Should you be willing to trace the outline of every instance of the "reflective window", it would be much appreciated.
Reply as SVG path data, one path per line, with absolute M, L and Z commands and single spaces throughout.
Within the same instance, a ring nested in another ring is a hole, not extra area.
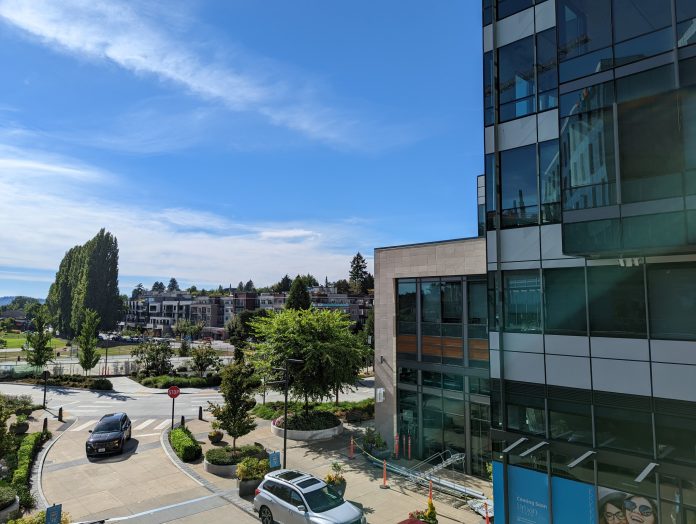
M 546 421 L 543 398 L 525 397 L 509 395 L 507 402 L 507 423 L 508 429 L 531 434 L 540 435 L 544 435 L 546 431 Z
M 653 451 L 652 424 L 650 413 L 618 408 L 611 408 L 603 406 L 595 406 L 595 421 L 597 436 L 597 447 L 602 448 L 652 455 Z
M 561 221 L 561 213 L 560 209 L 561 195 L 560 160 L 559 142 L 558 139 L 539 143 L 539 172 L 542 209 L 542 223 L 556 223 Z
M 646 338 L 646 323 L 645 294 L 642 267 L 597 266 L 588 268 L 588 284 L 590 331 L 592 336 L 599 336 L 641 338 Z
M 582 404 L 571 402 L 562 401 L 554 399 L 549 399 L 549 429 L 551 438 L 569 442 L 590 445 L 591 447 L 593 440 L 591 406 L 588 404 Z
M 497 185 L 495 169 L 495 154 L 489 154 L 484 157 L 485 165 L 485 181 L 486 203 L 486 227 L 490 230 L 495 229 L 496 225 L 497 216 L 495 212 L 497 205 Z
M 432 387 L 440 389 L 442 388 L 442 374 L 438 372 L 423 371 L 421 372 L 422 378 L 422 385 L 426 387 Z
M 535 100 L 534 42 L 531 36 L 499 48 L 499 103 L 500 121 L 506 121 L 533 113 L 536 107 Z
M 678 46 L 681 47 L 696 43 L 696 3 L 692 0 L 676 0 L 677 28 L 677 34 Z
M 499 20 L 523 10 L 533 5 L 533 0 L 498 0 L 498 18 Z
M 493 0 L 482 0 L 483 21 L 483 25 L 485 26 L 492 23 L 492 6 Z
M 485 405 L 472 403 L 470 404 L 471 411 L 470 417 L 471 431 L 471 448 L 470 452 L 472 459 L 472 472 L 476 475 L 488 477 L 486 466 L 491 462 L 490 415 L 490 407 Z
M 421 316 L 423 323 L 435 323 L 439 324 L 441 321 L 441 308 L 440 285 L 440 281 L 436 281 L 432 282 L 421 282 Z
M 398 373 L 398 382 L 404 384 L 417 385 L 418 381 L 418 371 L 414 369 L 408 368 L 400 367 Z
M 415 442 L 417 442 L 419 431 L 418 408 L 418 393 L 401 389 L 398 389 L 398 416 L 399 434 L 411 435 Z
M 563 224 L 563 252 L 567 254 L 577 254 L 603 252 L 614 252 L 621 247 L 621 225 L 619 219 L 608 219 L 606 220 L 600 220 Z
M 671 49 L 673 45 L 671 25 L 671 0 L 613 0 L 614 13 L 621 13 L 614 20 L 615 64 L 616 66 L 660 53 Z
M 544 269 L 544 276 L 545 332 L 549 334 L 587 336 L 585 284 L 585 275 L 584 268 Z
M 559 116 L 563 117 L 609 107 L 614 103 L 614 82 L 606 82 L 585 88 L 567 93 L 561 96 L 560 101 Z
M 399 281 L 398 284 L 398 296 L 397 303 L 398 314 L 399 334 L 416 334 L 416 283 Z
M 463 391 L 464 383 L 463 377 L 464 376 L 446 373 L 443 376 L 443 389 L 454 391 Z
M 494 69 L 493 55 L 492 50 L 484 54 L 483 64 L 484 68 L 483 76 L 484 80 L 484 125 L 492 125 L 494 122 L 494 104 L 493 91 Z
M 537 175 L 536 146 L 532 145 L 500 152 L 502 196 L 502 227 L 515 227 L 538 223 Z
M 461 281 L 447 281 L 442 283 L 442 323 L 461 324 L 463 317 L 463 290 Z M 461 337 L 461 328 L 458 335 Z
M 508 332 L 539 332 L 541 328 L 541 300 L 539 271 L 510 271 L 504 273 L 504 330 Z
M 537 62 L 538 102 L 538 110 L 541 111 L 557 107 L 558 103 L 558 93 L 557 88 L 558 84 L 557 57 L 556 30 L 554 28 L 536 34 L 537 42 Z
M 696 264 L 684 264 L 662 265 L 648 265 L 648 289 L 651 338 L 660 339 L 685 340 L 696 340 L 696 275 Z
M 423 441 L 422 439 L 423 453 L 426 457 L 443 450 L 443 424 L 442 399 L 440 395 L 436 395 L 422 394 L 422 415 L 423 419 L 422 428 Z
M 684 213 L 680 212 L 624 217 L 622 221 L 622 245 L 626 250 L 646 248 L 652 249 L 686 245 L 686 224 L 684 218 Z
M 655 418 L 658 449 L 658 459 L 665 460 L 683 462 L 692 464 L 696 464 L 696 447 L 694 444 L 696 441 L 696 419 L 692 418 L 679 417 L 672 415 L 663 415 L 656 413 Z

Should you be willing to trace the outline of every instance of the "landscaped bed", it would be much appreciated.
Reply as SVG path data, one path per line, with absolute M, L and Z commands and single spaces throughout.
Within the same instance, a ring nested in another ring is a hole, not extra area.
M 347 422 L 357 422 L 374 419 L 374 399 L 370 398 L 364 400 L 352 402 L 341 402 L 337 405 L 332 402 L 309 404 L 310 411 L 321 412 L 331 412 L 341 419 Z M 258 417 L 267 420 L 272 420 L 283 416 L 284 410 L 284 403 L 280 401 L 274 401 L 261 405 L 259 404 L 252 409 L 252 413 Z M 288 412 L 293 413 L 301 411 L 304 407 L 303 403 L 293 402 L 288 403 Z
M 168 388 L 171 386 L 198 388 L 219 386 L 221 382 L 219 375 L 214 375 L 202 378 L 200 377 L 173 376 L 167 375 L 161 375 L 150 377 L 136 378 L 143 386 L 162 389 Z
M 191 462 L 196 460 L 201 456 L 202 448 L 190 431 L 184 427 L 178 427 L 171 431 L 169 435 L 169 440 L 173 450 L 182 461 L 187 462 Z
M 94 390 L 109 391 L 113 390 L 112 384 L 108 379 L 97 377 L 92 377 L 80 375 L 59 375 L 49 377 L 46 382 L 48 386 L 68 387 Z M 17 379 L 18 382 L 43 385 L 45 381 L 40 377 L 28 377 Z
M 343 429 L 343 425 L 339 418 L 333 413 L 326 411 L 310 411 L 307 413 L 303 412 L 299 413 L 289 414 L 287 428 L 287 432 L 285 432 L 285 420 L 283 417 L 273 420 L 271 428 L 273 435 L 282 436 L 287 433 L 287 439 L 304 441 L 323 440 L 330 439 L 342 433 Z
M 205 456 L 204 469 L 213 474 L 226 477 L 234 477 L 236 474 L 236 466 L 245 459 L 251 457 L 259 459 L 267 459 L 268 456 L 264 448 L 261 444 L 255 444 L 233 449 L 229 446 L 212 448 L 205 452 Z

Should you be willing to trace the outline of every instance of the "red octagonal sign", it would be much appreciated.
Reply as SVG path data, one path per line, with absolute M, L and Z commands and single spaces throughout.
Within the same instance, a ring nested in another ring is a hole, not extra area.
M 176 386 L 172 386 L 168 388 L 168 396 L 171 398 L 177 398 L 180 394 L 180 388 Z

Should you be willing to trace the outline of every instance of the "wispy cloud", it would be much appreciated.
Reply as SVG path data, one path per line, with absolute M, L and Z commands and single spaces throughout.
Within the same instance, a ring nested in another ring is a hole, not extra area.
M 104 183 L 116 183 L 118 176 L 67 159 L 32 151 L 0 148 L 0 192 L 3 196 L 3 204 L 0 208 L 0 245 L 8 247 L 0 251 L 0 296 L 5 280 L 43 282 L 47 291 L 47 278 L 36 273 L 56 270 L 65 250 L 89 240 L 102 226 L 111 231 L 119 240 L 121 282 L 127 286 L 134 279 L 128 275 L 160 280 L 173 276 L 182 282 L 223 284 L 251 278 L 258 284 L 270 284 L 286 273 L 293 274 L 310 272 L 321 278 L 326 275 L 331 279 L 345 278 L 351 257 L 356 250 L 369 251 L 370 234 L 362 228 L 338 221 L 333 223 L 250 223 L 233 221 L 212 211 L 181 208 L 153 209 L 121 203 L 106 202 L 94 196 Z M 20 161 L 31 154 L 38 159 L 34 164 Z M 22 176 L 17 176 L 13 168 L 21 164 Z M 81 176 L 72 177 L 76 170 Z
M 247 112 L 260 116 L 272 124 L 296 131 L 314 140 L 341 147 L 371 149 L 378 143 L 391 147 L 396 142 L 413 139 L 406 130 L 381 129 L 369 122 L 322 102 L 316 88 L 298 77 L 281 77 L 273 70 L 260 64 L 268 61 L 262 58 L 255 64 L 238 49 L 229 52 L 229 42 L 225 60 L 207 58 L 217 53 L 196 52 L 205 44 L 182 39 L 174 32 L 164 30 L 157 12 L 138 11 L 135 4 L 111 0 L 35 0 L 28 2 L 21 0 L 0 0 L 0 19 L 37 38 L 48 46 L 91 60 L 110 62 L 136 74 L 154 76 L 168 83 L 182 87 L 198 98 L 222 103 L 232 111 Z

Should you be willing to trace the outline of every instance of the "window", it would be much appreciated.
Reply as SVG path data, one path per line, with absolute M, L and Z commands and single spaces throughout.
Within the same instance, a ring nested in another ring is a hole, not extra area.
M 533 113 L 536 109 L 535 98 L 534 42 L 531 36 L 498 49 L 499 57 L 499 110 L 501 122 L 507 121 Z
M 398 375 L 398 382 L 401 384 L 406 384 L 417 385 L 418 381 L 418 371 L 415 369 L 400 367 Z
M 488 230 L 492 230 L 496 228 L 497 220 L 497 216 L 496 212 L 497 206 L 497 188 L 498 186 L 496 178 L 495 161 L 495 154 L 485 155 L 485 181 L 486 203 L 486 226 Z
M 545 141 L 539 144 L 539 172 L 541 196 L 542 208 L 542 223 L 557 223 L 561 221 L 560 203 L 561 199 L 560 164 L 560 157 L 559 144 L 558 140 Z
M 422 405 L 423 427 L 422 431 L 423 437 L 422 446 L 423 444 L 423 452 L 426 457 L 443 450 L 443 424 L 442 399 L 440 395 L 436 395 L 422 394 Z
M 463 377 L 464 376 L 446 373 L 443 376 L 443 389 L 453 391 L 463 391 L 463 384 L 464 382 Z
M 579 254 L 603 252 L 614 252 L 620 248 L 621 238 L 621 225 L 618 219 L 609 219 L 605 220 L 600 220 L 563 224 L 563 252 L 566 254 Z
M 549 399 L 549 425 L 550 437 L 554 439 L 575 443 L 584 444 L 591 446 L 593 441 L 591 408 L 589 404 L 582 404 L 571 402 L 562 401 L 554 399 Z
M 487 477 L 486 465 L 491 462 L 490 414 L 490 407 L 482 404 L 470 403 L 471 446 L 472 471 L 475 475 Z
M 564 82 L 606 69 L 612 68 L 612 28 L 611 5 L 610 1 L 584 0 L 557 0 L 557 24 L 559 39 L 558 45 L 561 81 Z
M 405 434 L 410 435 L 415 439 L 419 434 L 418 429 L 419 425 L 418 416 L 418 393 L 401 389 L 398 389 L 398 407 L 399 435 Z
M 558 103 L 558 92 L 557 55 L 556 32 L 555 28 L 541 32 L 536 35 L 537 41 L 537 59 L 536 63 L 538 88 L 538 110 L 543 111 L 557 107 Z
M 544 295 L 545 317 L 545 332 L 549 334 L 587 336 L 585 284 L 585 272 L 583 267 L 578 268 L 544 269 Z
M 684 219 L 684 213 L 680 212 L 624 217 L 622 224 L 622 233 L 623 247 L 628 250 L 635 249 L 650 249 L 665 248 L 686 245 L 686 225 Z
M 599 336 L 641 338 L 646 338 L 646 319 L 645 300 L 642 267 L 597 266 L 588 268 L 588 283 L 590 330 L 592 336 Z
M 440 281 L 433 281 L 429 282 L 421 282 L 421 319 L 423 323 L 435 323 L 439 324 L 441 321 Z
M 611 408 L 603 406 L 595 406 L 595 421 L 597 436 L 597 447 L 653 456 L 652 422 L 650 413 L 618 408 Z
M 696 43 L 696 4 L 691 0 L 676 0 L 677 28 L 677 36 L 678 46 L 681 47 Z
M 485 26 L 492 23 L 492 6 L 493 0 L 482 0 L 483 21 L 483 25 Z
M 484 339 L 488 339 L 487 328 L 487 286 L 485 281 L 469 281 L 467 284 L 468 289 L 467 296 L 468 302 L 467 311 L 468 317 L 467 321 L 469 326 L 468 331 L 469 338 Z
M 560 97 L 560 101 L 559 116 L 564 117 L 574 114 L 583 113 L 594 110 L 611 107 L 614 101 L 614 82 L 606 82 L 585 88 L 567 93 Z
M 484 78 L 484 125 L 488 126 L 494 124 L 494 106 L 493 89 L 494 71 L 493 52 L 491 51 L 484 54 L 483 64 L 484 68 L 483 76 Z
M 507 423 L 508 429 L 525 433 L 539 435 L 545 435 L 546 429 L 546 421 L 543 398 L 525 397 L 514 395 L 508 395 L 507 410 Z
M 416 285 L 415 281 L 398 281 L 398 312 L 399 334 L 416 334 Z
M 540 279 L 538 271 L 517 271 L 504 273 L 504 330 L 508 332 L 540 332 L 541 328 L 540 293 Z
M 500 152 L 501 163 L 502 221 L 502 227 L 516 227 L 534 224 L 538 223 L 537 173 L 536 152 L 536 144 L 519 148 Z
M 442 388 L 442 374 L 438 372 L 422 371 L 422 385 L 425 387 Z
M 671 49 L 673 45 L 671 26 L 671 0 L 613 0 L 614 13 L 621 13 L 614 18 L 614 33 L 616 66 L 660 53 Z
M 669 415 L 655 414 L 656 426 L 656 430 L 658 449 L 658 458 L 664 460 L 683 462 L 696 465 L 696 419 Z
M 533 0 L 498 0 L 498 18 L 499 20 L 521 11 L 533 5 Z
M 446 281 L 442 283 L 442 322 L 450 324 L 461 324 L 463 317 L 463 290 L 461 281 Z M 461 328 L 458 336 L 461 336 Z
M 696 286 L 696 264 L 670 264 L 668 265 L 648 265 L 648 289 L 651 338 L 660 339 L 683 340 L 696 340 Z

